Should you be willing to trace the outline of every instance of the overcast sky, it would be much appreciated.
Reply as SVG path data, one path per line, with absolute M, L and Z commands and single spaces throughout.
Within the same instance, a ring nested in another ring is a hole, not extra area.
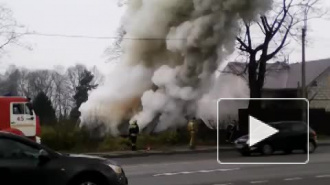
M 117 0 L 0 0 L 1 4 L 5 5 L 13 11 L 14 17 L 19 23 L 24 25 L 28 31 L 34 31 L 42 33 L 51 34 L 98 36 L 115 36 L 115 32 L 118 27 L 123 10 L 117 7 Z M 7 54 L 0 59 L 0 64 L 2 68 L 10 64 L 14 64 L 18 66 L 24 66 L 30 68 L 51 68 L 56 65 L 61 65 L 65 66 L 72 65 L 76 63 L 82 63 L 90 66 L 95 64 L 104 70 L 110 64 L 105 64 L 104 50 L 111 44 L 112 40 L 106 39 L 63 38 L 59 37 L 49 37 L 28 35 L 23 37 L 22 42 L 32 46 L 32 51 L 16 46 L 7 48 Z
M 100 37 L 104 36 L 107 37 L 116 36 L 115 32 L 119 24 L 121 15 L 123 14 L 124 8 L 118 8 L 117 0 L 0 0 L 0 3 L 5 5 L 13 11 L 15 19 L 21 24 L 25 25 L 27 30 L 48 34 L 71 35 L 83 35 Z M 3 72 L 6 66 L 13 64 L 30 68 L 51 68 L 57 65 L 69 66 L 79 62 L 88 66 L 97 65 L 104 73 L 110 68 L 111 64 L 107 64 L 104 54 L 104 50 L 110 45 L 113 40 L 109 39 L 64 38 L 58 37 L 49 37 L 28 35 L 23 38 L 21 42 L 31 45 L 33 49 L 32 51 L 22 48 L 16 46 L 7 48 L 7 54 L 0 59 L 0 72 Z M 330 58 L 330 20 L 323 19 L 310 22 L 308 36 L 310 41 L 307 51 L 307 59 L 311 60 L 325 58 Z M 293 52 L 290 56 L 290 62 L 300 61 L 301 55 L 301 46 L 295 43 L 290 46 Z M 330 7 L 330 1 L 324 0 L 324 5 Z

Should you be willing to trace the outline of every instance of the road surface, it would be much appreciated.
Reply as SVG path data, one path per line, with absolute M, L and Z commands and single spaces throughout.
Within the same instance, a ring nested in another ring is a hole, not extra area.
M 318 148 L 317 152 L 310 155 L 310 162 L 306 165 L 218 165 L 216 158 L 216 153 L 190 154 L 184 154 L 164 156 L 156 156 L 116 159 L 123 167 L 129 179 L 129 185 L 249 185 L 253 184 L 264 185 L 311 185 L 325 185 L 330 184 L 330 146 L 324 146 Z M 243 158 L 234 151 L 228 151 L 222 156 L 235 162 Z M 280 157 L 293 158 L 300 157 L 304 154 L 293 154 L 291 155 L 278 155 L 269 158 Z M 244 160 L 248 161 L 250 157 L 245 157 Z

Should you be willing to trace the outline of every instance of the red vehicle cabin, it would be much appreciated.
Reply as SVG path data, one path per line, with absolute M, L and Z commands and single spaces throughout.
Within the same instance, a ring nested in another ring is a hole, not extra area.
M 14 134 L 23 135 L 35 141 L 40 142 L 40 128 L 39 119 L 35 113 L 32 108 L 32 104 L 30 102 L 28 98 L 22 97 L 8 97 L 0 96 L 0 131 L 5 131 L 10 132 Z

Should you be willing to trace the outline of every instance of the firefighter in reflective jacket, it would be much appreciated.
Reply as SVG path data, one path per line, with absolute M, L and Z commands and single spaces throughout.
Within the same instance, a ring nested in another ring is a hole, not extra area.
M 136 145 L 137 139 L 137 137 L 139 133 L 139 125 L 138 127 L 137 121 L 134 121 L 131 125 L 130 123 L 129 130 L 129 136 L 131 143 L 131 147 L 132 151 L 136 151 L 137 149 Z
M 194 149 L 196 144 L 196 135 L 198 130 L 197 126 L 197 122 L 196 118 L 191 119 L 188 123 L 188 129 L 190 136 L 190 140 L 189 147 L 192 149 Z

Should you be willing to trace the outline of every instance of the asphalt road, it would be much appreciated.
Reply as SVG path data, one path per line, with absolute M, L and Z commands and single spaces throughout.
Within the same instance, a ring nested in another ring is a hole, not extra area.
M 324 146 L 318 148 L 317 152 L 310 155 L 310 159 L 309 164 L 303 165 L 221 165 L 217 163 L 216 157 L 216 153 L 191 154 L 184 154 L 164 156 L 156 156 L 116 159 L 123 167 L 129 179 L 129 185 L 246 185 L 251 184 L 280 185 L 326 185 L 330 184 L 330 146 Z M 242 157 L 234 151 L 228 151 L 221 156 L 228 161 L 238 161 L 243 160 L 248 162 L 250 157 Z M 270 157 L 272 160 L 276 158 L 301 158 L 301 154 L 293 154 L 291 155 L 278 155 Z

